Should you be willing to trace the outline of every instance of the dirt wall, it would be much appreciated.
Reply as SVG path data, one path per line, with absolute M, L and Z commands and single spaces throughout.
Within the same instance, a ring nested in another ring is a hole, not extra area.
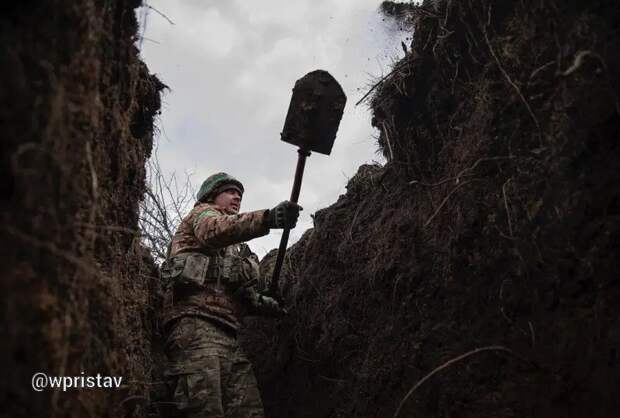
M 144 166 L 152 147 L 153 118 L 160 108 L 159 92 L 163 86 L 140 61 L 134 45 L 137 27 L 134 11 L 140 1 L 57 1 L 41 2 L 11 2 L 3 5 L 0 21 L 2 88 L 0 113 L 2 141 L 0 220 L 3 260 L 1 264 L 2 324 L 0 331 L 1 404 L 3 417 L 49 416 L 147 416 L 151 384 L 151 337 L 153 330 L 153 313 L 149 306 L 152 283 L 149 258 L 141 251 L 137 231 L 138 202 L 144 190 Z M 31 380 L 35 371 L 55 376 L 107 375 L 123 376 L 123 388 L 115 390 L 32 391 Z
M 314 226 L 289 252 L 282 291 L 291 314 L 283 320 L 249 321 L 243 340 L 254 360 L 268 413 L 275 417 L 374 417 L 399 416 L 452 417 L 608 417 L 620 414 L 617 392 L 620 294 L 618 245 L 620 233 L 619 145 L 620 111 L 619 8 L 616 2 L 480 1 L 426 2 L 423 8 L 407 8 L 408 17 L 415 16 L 415 31 L 410 51 L 373 93 L 371 103 L 381 149 L 389 162 L 384 166 L 363 166 L 336 203 L 314 215 Z M 267 275 L 273 254 L 262 262 Z

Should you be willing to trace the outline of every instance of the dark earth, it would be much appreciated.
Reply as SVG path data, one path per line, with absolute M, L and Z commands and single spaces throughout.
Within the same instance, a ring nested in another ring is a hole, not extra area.
M 619 352 L 620 346 L 620 176 L 616 161 L 620 158 L 620 2 L 599 0 L 590 2 L 456 0 L 425 2 L 422 7 L 384 2 L 381 11 L 415 30 L 406 55 L 363 101 L 371 108 L 385 165 L 362 165 L 338 201 L 314 214 L 314 226 L 286 254 L 280 290 L 290 312 L 285 319 L 247 320 L 241 340 L 254 363 L 268 417 L 490 417 L 609 418 L 620 416 Z M 140 1 L 14 2 L 1 6 L 2 67 L 0 233 L 3 243 L 0 366 L 3 372 L 0 417 L 87 416 L 163 417 L 167 414 L 165 387 L 161 383 L 161 336 L 156 319 L 161 307 L 157 267 L 138 237 L 138 205 L 145 189 L 145 164 L 150 156 L 163 85 L 137 57 L 135 9 Z M 119 391 L 33 392 L 29 381 L 36 370 L 76 376 L 82 370 L 125 376 L 127 384 Z M 273 251 L 261 263 L 267 278 L 275 256 Z

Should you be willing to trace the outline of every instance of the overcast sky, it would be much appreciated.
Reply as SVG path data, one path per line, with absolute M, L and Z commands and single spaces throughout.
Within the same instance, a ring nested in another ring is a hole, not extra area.
M 139 12 L 144 39 L 140 40 L 142 57 L 150 68 L 171 90 L 165 94 L 159 126 L 162 133 L 158 139 L 158 157 L 165 173 L 192 173 L 191 181 L 196 190 L 207 176 L 219 171 L 225 171 L 242 181 L 245 187 L 241 211 L 269 208 L 290 196 L 297 157 L 296 147 L 279 140 L 295 81 L 310 71 L 321 69 L 329 71 L 342 86 L 347 96 L 347 104 L 331 155 L 312 154 L 307 163 L 299 201 L 304 208 L 297 226 L 291 233 L 290 246 L 312 225 L 310 214 L 335 202 L 361 163 L 386 162 L 376 151 L 376 133 L 370 124 L 370 113 L 364 105 L 355 106 L 373 80 L 389 71 L 391 62 L 404 55 L 401 44 L 409 35 L 378 12 L 379 0 L 264 0 L 260 1 L 240 0 L 189 0 L 177 1 L 149 0 L 148 4 L 174 22 L 170 23 L 155 11 L 144 7 Z M 250 241 L 249 245 L 260 257 L 279 244 L 281 231 L 275 230 L 265 237 Z

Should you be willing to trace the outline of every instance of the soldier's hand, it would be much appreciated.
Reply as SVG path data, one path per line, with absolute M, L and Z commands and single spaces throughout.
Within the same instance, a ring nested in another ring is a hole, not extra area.
M 258 307 L 260 311 L 267 315 L 271 316 L 280 317 L 284 316 L 289 313 L 278 301 L 271 297 L 260 294 L 258 298 Z
M 291 229 L 295 227 L 300 212 L 303 208 L 295 203 L 287 201 L 283 201 L 272 209 L 270 209 L 267 215 L 267 226 L 270 228 L 285 229 Z

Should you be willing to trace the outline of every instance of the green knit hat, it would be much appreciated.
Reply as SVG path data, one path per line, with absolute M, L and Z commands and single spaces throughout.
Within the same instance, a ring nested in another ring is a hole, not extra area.
M 226 173 L 222 172 L 209 176 L 202 184 L 196 196 L 196 199 L 201 202 L 206 202 L 211 197 L 216 197 L 211 195 L 215 192 L 219 193 L 224 190 L 221 186 L 232 185 L 239 189 L 240 193 L 243 194 L 244 188 L 241 182 Z

